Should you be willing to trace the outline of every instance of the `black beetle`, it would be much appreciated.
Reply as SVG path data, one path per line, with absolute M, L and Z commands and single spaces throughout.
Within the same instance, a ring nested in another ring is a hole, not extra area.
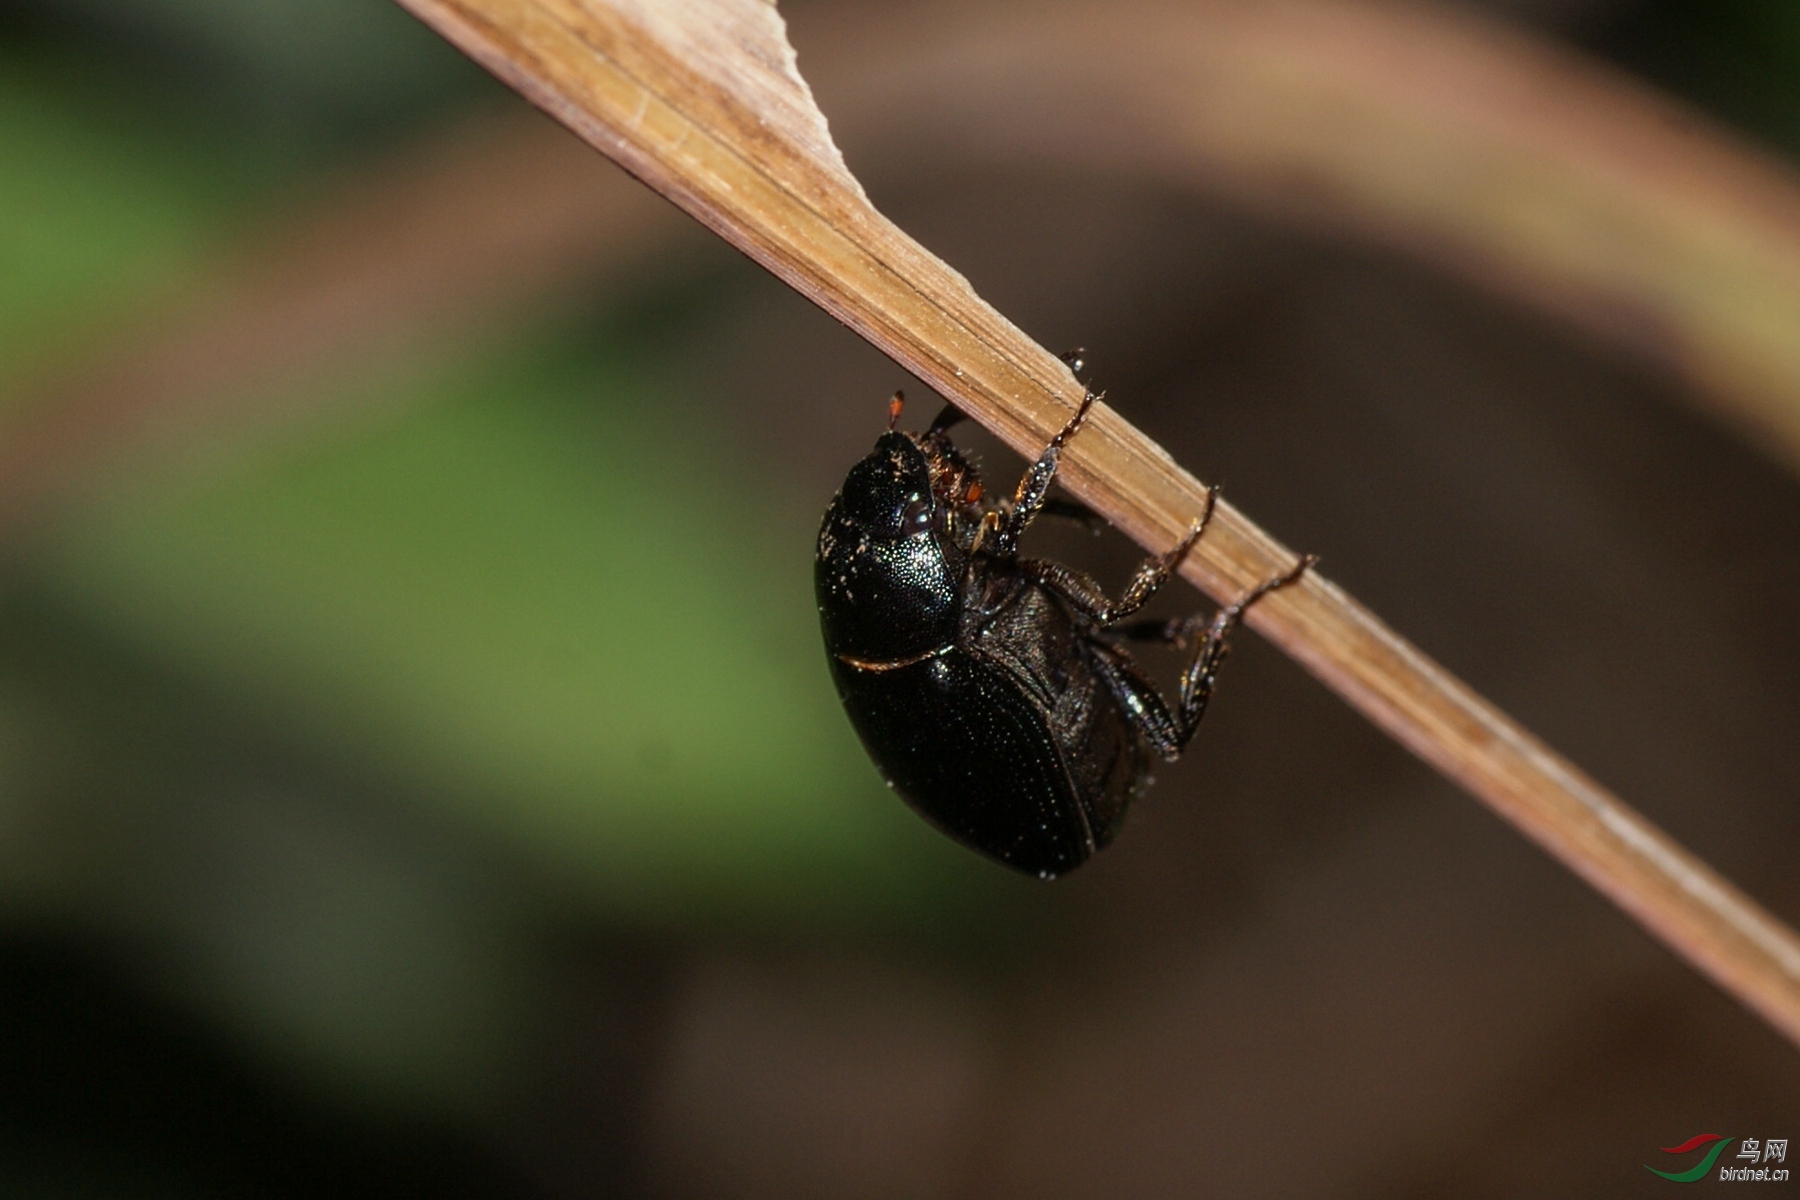
M 955 840 L 1010 867 L 1048 879 L 1071 870 L 1110 842 L 1147 777 L 1151 751 L 1173 761 L 1192 738 L 1205 709 L 1230 634 L 1256 600 L 1299 577 L 1315 561 L 1309 556 L 1216 614 L 1181 678 L 1179 703 L 1172 709 L 1119 643 L 1128 639 L 1186 645 L 1204 624 L 1203 617 L 1120 625 L 1153 595 L 1207 527 L 1217 495 L 1210 490 L 1204 512 L 1179 546 L 1143 563 L 1119 600 L 1111 602 L 1093 579 L 1058 563 L 1020 557 L 1019 538 L 1041 512 L 1096 521 L 1082 505 L 1048 499 L 1062 448 L 1079 431 L 1096 397 L 1090 389 L 1073 417 L 1026 472 L 1009 507 L 983 508 L 980 478 L 947 436 L 961 414 L 949 406 L 923 435 L 894 431 L 902 398 L 896 392 L 887 432 L 852 470 L 825 513 L 817 547 L 815 584 L 830 669 L 851 721 L 888 784 L 925 818 Z

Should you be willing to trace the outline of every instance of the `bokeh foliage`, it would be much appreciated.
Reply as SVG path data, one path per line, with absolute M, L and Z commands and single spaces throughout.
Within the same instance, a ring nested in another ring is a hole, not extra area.
M 0 885 L 12 929 L 77 929 L 150 952 L 163 986 L 329 1085 L 478 1108 L 502 1077 L 535 995 L 536 930 L 562 922 L 641 931 L 967 932 L 969 904 L 993 915 L 997 874 L 947 845 L 894 804 L 856 745 L 824 672 L 810 593 L 812 513 L 770 502 L 784 464 L 746 462 L 715 434 L 682 361 L 705 331 L 709 279 L 667 281 L 650 317 L 629 297 L 593 297 L 560 316 L 411 361 L 373 363 L 273 417 L 90 474 L 11 562 L 0 695 Z M 247 13 L 232 5 L 73 5 L 34 15 L 0 51 L 0 398 L 24 417 L 47 381 L 76 372 L 146 317 L 173 310 L 327 168 L 375 156 L 431 115 L 509 102 L 398 10 L 345 3 Z M 153 26 L 137 58 L 120 48 Z

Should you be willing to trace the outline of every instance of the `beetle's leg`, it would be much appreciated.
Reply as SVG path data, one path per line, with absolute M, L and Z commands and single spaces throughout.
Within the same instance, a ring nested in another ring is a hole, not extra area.
M 944 433 L 966 418 L 966 414 L 954 405 L 947 403 L 928 428 L 926 436 Z
M 1174 761 L 1192 736 L 1191 730 L 1184 730 L 1179 714 L 1173 713 L 1155 685 L 1142 674 L 1128 654 L 1121 649 L 1090 640 L 1087 644 L 1088 660 L 1104 681 L 1130 723 L 1164 759 Z
M 1306 554 L 1293 567 L 1261 583 L 1232 605 L 1219 610 L 1212 620 L 1205 639 L 1198 648 L 1194 658 L 1181 677 L 1178 718 L 1181 747 L 1192 738 L 1203 716 L 1219 670 L 1229 651 L 1229 638 L 1249 609 L 1267 594 L 1297 580 L 1317 562 L 1316 556 Z
M 1147 559 L 1143 562 L 1118 601 L 1109 601 L 1099 586 L 1088 576 L 1057 563 L 1023 559 L 1018 565 L 1022 573 L 1060 595 L 1085 617 L 1099 627 L 1111 626 L 1138 611 L 1160 588 L 1203 534 L 1214 511 L 1219 489 L 1215 486 L 1209 490 L 1205 510 L 1180 543 L 1164 554 Z
M 1186 538 L 1167 554 L 1146 560 L 1139 568 L 1117 601 L 1110 600 L 1097 582 L 1084 573 L 1055 562 L 1030 559 L 1019 560 L 1018 566 L 1021 573 L 1060 596 L 1085 618 L 1098 627 L 1111 626 L 1140 610 L 1156 593 L 1203 530 L 1197 522 Z
M 1017 569 L 1022 576 L 1054 593 L 1068 603 L 1082 618 L 1096 625 L 1105 624 L 1104 617 L 1114 606 L 1106 595 L 1102 586 L 1091 575 L 1057 562 L 1033 559 L 1022 559 L 1017 561 Z
M 999 512 L 991 510 L 983 514 L 982 520 L 972 541 L 970 551 L 971 556 L 983 552 L 999 531 L 1003 517 Z M 971 560 L 969 570 L 972 574 L 975 569 L 975 563 Z
M 1199 614 L 1183 618 L 1153 619 L 1109 627 L 1103 632 L 1110 638 L 1130 641 L 1153 642 L 1180 647 L 1188 644 L 1196 632 L 1207 625 L 1207 618 Z
M 1166 580 L 1173 564 L 1191 543 L 1192 533 L 1172 554 L 1147 560 L 1139 569 L 1117 601 L 1110 600 L 1099 583 L 1086 574 L 1057 562 L 1031 559 L 1018 560 L 1017 567 L 1022 575 L 1058 595 L 1086 620 L 1095 626 L 1106 627 L 1126 618 L 1142 608 Z
M 1086 506 L 1077 502 L 1053 497 L 1045 500 L 1040 510 L 1040 515 L 1073 521 L 1087 526 L 1097 534 L 1106 522 L 1099 515 Z
M 1056 435 L 1020 481 L 1010 511 L 1003 515 L 998 531 L 988 547 L 989 552 L 997 556 L 1010 557 L 1016 554 L 1019 539 L 1044 506 L 1050 487 L 1054 480 L 1064 445 L 1084 424 L 1093 405 L 1100 397 L 1089 388 L 1071 419 Z

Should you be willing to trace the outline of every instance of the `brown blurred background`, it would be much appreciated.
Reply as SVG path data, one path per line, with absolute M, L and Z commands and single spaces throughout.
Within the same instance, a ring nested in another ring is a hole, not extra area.
M 6 0 L 0 12 L 0 1169 L 8 1196 L 1632 1196 L 1674 1187 L 1643 1170 L 1696 1132 L 1774 1139 L 1800 1133 L 1797 1053 L 1472 800 L 1457 793 L 1251 635 L 1241 639 L 1195 749 L 1161 777 L 1115 849 L 1054 886 L 1013 878 L 932 835 L 883 790 L 836 706 L 816 639 L 809 570 L 818 513 L 906 384 L 915 424 L 935 407 L 918 383 L 511 97 L 384 0 Z M 941 9 L 809 0 L 784 6 L 803 69 L 876 203 L 1042 343 L 1090 347 L 1093 375 L 1127 417 L 1422 646 L 1789 921 L 1800 921 L 1800 486 L 1782 453 L 1720 423 L 1645 333 L 1620 341 L 1408 239 L 1256 203 L 1240 190 L 1063 134 L 1025 93 L 985 127 L 946 82 L 905 72 L 913 42 L 958 41 Z M 1625 74 L 1708 112 L 1722 144 L 1800 153 L 1800 14 L 1779 0 L 1533 0 L 1473 10 L 1475 39 L 1560 43 L 1570 70 Z M 1115 534 L 1042 531 L 1038 547 L 1119 581 L 1140 553 Z M 990 479 L 1009 487 L 1020 462 L 971 434 Z M 1390 8 L 1396 30 L 1440 10 Z M 1173 586 L 1160 612 L 1202 603 Z

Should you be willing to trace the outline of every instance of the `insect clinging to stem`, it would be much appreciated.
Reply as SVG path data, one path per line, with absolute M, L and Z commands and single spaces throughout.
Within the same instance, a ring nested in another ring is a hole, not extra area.
M 1009 504 L 985 504 L 982 480 L 948 435 L 964 414 L 948 405 L 922 434 L 900 431 L 901 393 L 890 402 L 888 430 L 852 469 L 824 515 L 815 559 L 815 586 L 830 668 L 847 713 L 881 774 L 909 805 L 954 840 L 1006 865 L 1046 879 L 1070 871 L 1114 840 L 1131 803 L 1144 789 L 1153 757 L 1177 759 L 1196 733 L 1236 627 L 1252 604 L 1301 578 L 1316 560 L 1307 555 L 1211 617 L 1130 622 L 1204 534 L 1217 500 L 1216 486 L 1184 538 L 1167 553 L 1146 559 L 1115 601 L 1090 576 L 1057 562 L 1021 556 L 1019 540 L 1040 514 L 1097 522 L 1086 506 L 1048 496 L 1066 445 L 1078 434 L 1099 396 L 1089 388 L 1073 416 L 1026 471 Z M 1172 705 L 1144 675 L 1124 645 L 1131 641 L 1193 648 Z M 1079 376 L 1082 351 L 1063 356 Z

